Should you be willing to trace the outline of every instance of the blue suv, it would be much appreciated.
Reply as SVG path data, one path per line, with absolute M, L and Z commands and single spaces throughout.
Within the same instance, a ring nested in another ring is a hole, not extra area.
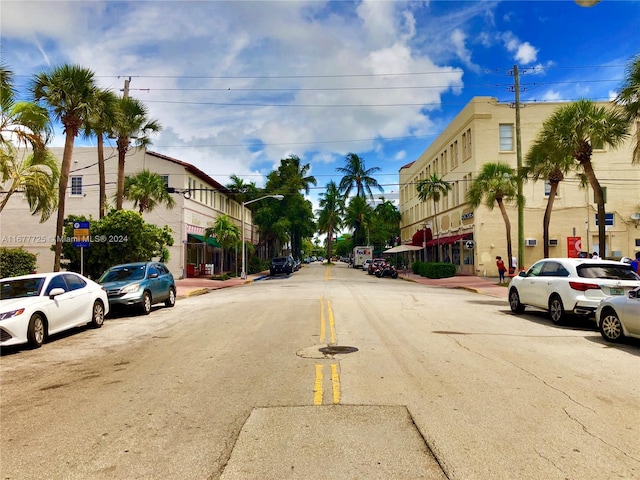
M 109 268 L 97 281 L 106 289 L 110 307 L 131 307 L 141 309 L 144 314 L 150 314 L 152 304 L 164 302 L 167 307 L 174 307 L 176 299 L 176 288 L 174 278 L 165 264 L 158 262 L 141 262 L 119 265 Z

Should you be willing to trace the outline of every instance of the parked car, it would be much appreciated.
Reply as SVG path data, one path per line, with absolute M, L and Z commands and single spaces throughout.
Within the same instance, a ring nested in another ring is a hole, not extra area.
M 297 259 L 294 259 L 294 271 L 299 271 L 301 268 L 302 263 L 300 259 L 299 258 L 295 258 Z
M 625 337 L 640 338 L 640 287 L 628 292 L 627 296 L 621 296 L 609 297 L 601 301 L 596 311 L 595 317 L 597 325 L 603 338 L 614 343 L 620 341 Z
M 289 274 L 294 273 L 294 259 L 290 256 L 273 257 L 270 262 L 270 275 L 273 276 L 280 273 Z
M 112 308 L 124 307 L 140 309 L 145 314 L 149 314 L 153 304 L 164 302 L 167 307 L 174 307 L 176 299 L 176 288 L 174 278 L 166 265 L 159 262 L 139 262 L 113 266 L 103 273 L 98 282 L 106 289 L 109 302 Z
M 105 316 L 109 311 L 109 304 L 106 291 L 98 284 L 83 276 L 72 272 L 55 272 L 4 278 L 0 280 L 0 346 L 18 345 L 27 343 L 36 348 L 42 345 L 48 336 L 79 326 L 89 324 L 97 329 L 103 325 Z
M 382 258 L 374 258 L 368 265 L 367 270 L 369 275 L 373 275 L 378 268 L 383 266 L 387 264 L 386 259 Z
M 558 324 L 565 320 L 567 314 L 589 317 L 593 316 L 601 300 L 609 296 L 627 295 L 630 290 L 640 286 L 640 276 L 633 272 L 630 265 L 614 261 L 573 258 L 548 258 L 537 262 L 525 272 L 521 272 L 510 281 L 508 297 L 511 310 L 515 313 L 522 313 L 526 306 L 537 307 L 548 311 L 553 323 Z
M 372 263 L 372 261 L 371 259 L 367 259 L 363 262 L 362 269 L 364 273 L 365 271 L 365 273 L 369 271 L 369 267 Z

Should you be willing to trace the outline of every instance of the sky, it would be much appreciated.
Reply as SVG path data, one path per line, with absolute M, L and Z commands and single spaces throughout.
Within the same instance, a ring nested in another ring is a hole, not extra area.
M 625 65 L 640 52 L 640 0 L 604 0 L 587 9 L 570 0 L 524 1 L 324 1 L 318 0 L 296 1 L 63 1 L 0 0 L 0 55 L 2 63 L 14 72 L 22 99 L 29 99 L 28 86 L 34 75 L 63 64 L 75 64 L 93 70 L 99 85 L 121 93 L 126 79 L 130 79 L 129 95 L 142 101 L 163 128 L 148 149 L 192 164 L 224 185 L 232 174 L 261 187 L 283 158 L 297 154 L 318 182 L 309 197 L 317 209 L 317 197 L 331 180 L 339 182 L 346 154 L 355 153 L 364 159 L 366 168 L 380 168 L 375 175 L 387 199 L 397 198 L 399 168 L 415 160 L 474 96 L 492 96 L 505 103 L 514 102 L 514 66 L 519 66 L 522 102 L 569 101 L 585 98 L 599 101 L 614 98 L 624 78 Z M 51 146 L 64 146 L 64 136 L 59 129 Z M 76 145 L 93 145 L 92 141 L 78 139 Z

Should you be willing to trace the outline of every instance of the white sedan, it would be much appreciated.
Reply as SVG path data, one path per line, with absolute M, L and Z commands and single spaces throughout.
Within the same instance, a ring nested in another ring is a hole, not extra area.
M 511 310 L 515 313 L 521 313 L 527 305 L 548 311 L 553 323 L 558 324 L 565 320 L 567 314 L 591 317 L 602 300 L 609 296 L 626 296 L 630 290 L 640 286 L 640 276 L 634 272 L 629 264 L 613 261 L 573 258 L 547 258 L 537 262 L 526 271 L 513 278 L 510 283 L 508 297 Z
M 602 301 L 596 311 L 596 323 L 604 339 L 613 342 L 621 341 L 625 337 L 640 338 L 640 287 L 631 291 L 625 296 L 610 297 Z
M 55 272 L 6 278 L 0 279 L 0 347 L 27 343 L 36 348 L 42 345 L 46 338 L 50 335 L 90 323 L 95 328 L 100 328 L 109 309 L 107 293 L 100 285 L 78 274 L 70 272 Z

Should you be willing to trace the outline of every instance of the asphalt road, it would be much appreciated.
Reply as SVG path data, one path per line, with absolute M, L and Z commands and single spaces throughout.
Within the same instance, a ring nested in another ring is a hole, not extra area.
M 640 479 L 640 347 L 637 341 L 618 346 L 607 345 L 588 322 L 556 327 L 541 312 L 512 316 L 505 301 L 462 290 L 439 289 L 392 279 L 378 279 L 341 265 L 329 268 L 314 263 L 293 274 L 180 300 L 174 308 L 156 307 L 150 316 L 122 316 L 109 319 L 101 330 L 81 329 L 54 338 L 38 350 L 19 349 L 3 350 L 0 361 L 0 478 L 5 479 L 325 479 L 498 479 Z

